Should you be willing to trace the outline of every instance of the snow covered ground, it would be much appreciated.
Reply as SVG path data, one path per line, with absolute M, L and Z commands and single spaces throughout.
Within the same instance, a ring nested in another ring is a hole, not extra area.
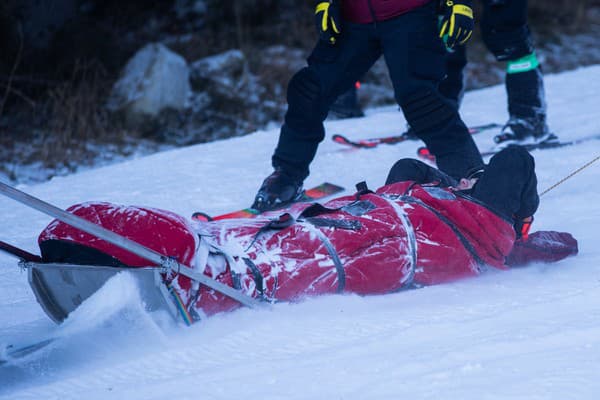
M 126 273 L 115 277 L 62 327 L 55 326 L 38 306 L 27 283 L 26 273 L 20 272 L 13 259 L 0 253 L 0 344 L 25 342 L 49 335 L 62 337 L 43 352 L 18 364 L 0 367 L 0 399 L 339 399 L 596 399 L 600 394 L 600 247 L 598 232 L 600 223 L 600 161 L 544 196 L 533 229 L 569 231 L 579 240 L 580 255 L 552 265 L 536 265 L 506 272 L 490 272 L 478 278 L 391 295 L 363 297 L 345 295 L 319 297 L 297 304 L 278 304 L 270 310 L 243 310 L 215 317 L 189 328 L 174 325 L 164 313 L 146 313 L 134 282 Z M 187 216 L 198 209 L 213 215 L 248 206 L 263 178 L 270 172 L 270 156 L 278 138 L 278 128 L 232 139 L 165 152 L 19 189 L 64 208 L 81 201 L 98 200 L 163 208 Z M 395 106 L 368 111 L 366 118 L 327 122 L 328 138 L 320 147 L 306 186 L 330 180 L 351 190 L 356 182 L 366 179 L 370 187 L 380 187 L 395 159 L 414 156 L 418 143 L 411 142 L 369 150 L 344 149 L 330 140 L 332 133 L 343 133 L 353 138 L 376 137 L 400 132 L 406 124 Z M 564 140 L 599 134 L 600 65 L 546 77 L 550 127 Z M 0 198 L 0 239 L 37 253 L 36 236 L 52 219 L 6 198 Z M 600 140 L 576 146 L 535 152 L 540 192 L 600 154 Z M 507 120 L 504 87 L 498 86 L 466 94 L 462 112 L 469 125 Z M 475 136 L 482 151 L 492 146 L 492 131 Z

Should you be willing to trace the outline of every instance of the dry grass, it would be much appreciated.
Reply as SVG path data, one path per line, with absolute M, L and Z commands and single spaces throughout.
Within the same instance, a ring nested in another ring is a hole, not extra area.
M 0 161 L 6 174 L 12 179 L 16 178 L 10 166 L 24 164 L 39 164 L 41 168 L 46 168 L 71 172 L 76 170 L 78 165 L 91 165 L 101 156 L 99 148 L 103 144 L 124 145 L 137 136 L 133 133 L 126 131 L 116 122 L 110 118 L 104 106 L 106 95 L 113 82 L 106 74 L 102 67 L 94 63 L 88 64 L 78 61 L 72 71 L 70 79 L 49 87 L 43 96 L 39 96 L 37 101 L 24 106 L 24 102 L 20 102 L 21 107 L 13 106 L 10 110 L 10 115 L 5 115 L 4 125 L 0 127 L 1 140 Z
M 44 145 L 40 152 L 41 160 L 47 165 L 59 163 L 64 160 L 63 154 L 85 154 L 86 144 L 92 141 L 114 139 L 107 114 L 102 105 L 105 94 L 106 77 L 102 69 L 96 65 L 86 65 L 78 62 L 74 68 L 71 79 L 49 90 L 47 101 L 47 105 L 49 112 L 48 130 L 44 133 Z

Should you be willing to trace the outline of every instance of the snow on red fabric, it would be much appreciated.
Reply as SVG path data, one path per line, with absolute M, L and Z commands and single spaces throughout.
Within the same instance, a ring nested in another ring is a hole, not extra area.
M 148 247 L 163 254 L 175 257 L 179 263 L 190 265 L 195 257 L 195 251 L 198 239 L 192 232 L 191 224 L 185 219 L 172 212 L 152 208 L 116 205 L 108 202 L 89 202 L 71 206 L 68 211 L 80 217 Z M 125 250 L 55 219 L 43 230 L 38 239 L 38 243 L 50 240 L 57 240 L 86 245 L 114 257 L 124 264 L 131 266 L 149 266 L 149 262 Z
M 170 212 L 147 208 L 118 206 L 107 203 L 86 203 L 71 207 L 69 211 L 203 272 L 207 275 L 250 296 L 272 301 L 296 301 L 309 296 L 338 293 L 352 293 L 363 295 L 391 293 L 415 285 L 431 285 L 477 275 L 487 267 L 506 269 L 505 261 L 514 245 L 515 233 L 511 224 L 481 204 L 451 190 L 402 182 L 382 187 L 378 191 L 333 199 L 322 206 L 300 204 L 251 219 L 237 219 L 198 223 L 192 227 L 184 218 Z M 187 308 L 203 316 L 240 308 L 239 303 L 209 288 L 193 284 L 188 277 L 178 275 L 169 283 L 177 292 Z M 126 265 L 143 266 L 148 262 L 56 220 L 41 233 L 39 242 L 50 240 L 69 241 L 91 247 L 116 258 Z M 524 252 L 512 265 L 525 262 L 532 255 Z M 552 239 L 532 234 L 530 238 L 535 243 Z M 573 253 L 564 251 L 549 258 L 554 261 Z M 287 211 L 290 218 L 272 222 Z

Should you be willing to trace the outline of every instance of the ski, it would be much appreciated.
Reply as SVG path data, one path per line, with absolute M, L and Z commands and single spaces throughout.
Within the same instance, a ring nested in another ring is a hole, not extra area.
M 326 182 L 304 191 L 301 197 L 294 202 L 308 202 L 318 200 L 345 191 L 343 187 L 330 183 Z M 240 218 L 252 218 L 262 213 L 254 208 L 246 208 L 244 209 L 215 216 L 211 216 L 203 212 L 195 212 L 191 215 L 193 220 L 206 222 L 207 221 Z
M 530 151 L 535 150 L 552 149 L 576 145 L 586 142 L 596 140 L 600 140 L 600 135 L 594 135 L 586 137 L 567 141 L 551 141 L 536 143 L 531 143 L 520 145 Z M 483 152 L 481 156 L 488 156 L 493 155 L 502 149 L 491 149 L 491 150 Z
M 55 337 L 52 337 L 45 339 L 25 345 L 21 345 L 17 346 L 11 345 L 6 346 L 4 349 L 0 350 L 0 366 L 13 362 L 21 360 L 28 356 L 46 348 L 49 345 L 55 342 L 58 339 Z
M 419 140 L 418 137 L 406 131 L 399 135 L 395 135 L 384 137 L 365 139 L 354 141 L 345 136 L 338 134 L 332 135 L 332 140 L 337 143 L 357 148 L 374 148 L 381 144 L 395 144 L 409 140 Z M 476 134 L 490 129 L 501 128 L 502 125 L 495 123 L 491 123 L 487 124 L 479 125 L 469 127 L 469 132 L 472 134 Z
M 536 143 L 530 143 L 519 145 L 530 151 L 536 150 L 553 149 L 576 145 L 590 141 L 596 140 L 600 140 L 600 135 L 595 135 L 567 141 L 552 141 Z M 435 156 L 429 152 L 428 148 L 424 146 L 417 148 L 417 156 L 421 159 L 435 163 Z M 497 149 L 493 149 L 481 152 L 481 156 L 491 156 L 502 150 L 502 147 Z

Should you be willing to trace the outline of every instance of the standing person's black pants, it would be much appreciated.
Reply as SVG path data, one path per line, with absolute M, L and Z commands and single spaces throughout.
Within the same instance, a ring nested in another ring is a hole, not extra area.
M 388 67 L 396 98 L 409 124 L 436 157 L 439 168 L 451 176 L 458 178 L 471 168 L 484 164 L 481 156 L 465 125 L 460 118 L 456 107 L 437 91 L 438 85 L 445 75 L 445 60 L 446 52 L 438 34 L 436 1 L 392 19 L 371 24 L 354 24 L 345 22 L 341 34 L 334 46 L 320 40 L 308 60 L 308 66 L 298 72 L 291 80 L 288 86 L 288 109 L 272 162 L 275 168 L 283 169 L 287 175 L 300 183 L 309 175 L 309 165 L 315 156 L 318 145 L 325 137 L 323 124 L 331 105 L 339 95 L 346 91 L 369 70 L 382 54 Z
M 506 90 L 508 99 L 508 109 L 510 117 L 531 120 L 541 124 L 545 124 L 546 112 L 546 107 L 542 73 L 535 55 L 530 31 L 527 22 L 527 16 L 528 4 L 527 0 L 482 0 L 483 11 L 480 23 L 482 38 L 489 51 L 493 53 L 498 61 L 504 61 L 508 63 L 505 79 Z M 467 63 L 466 50 L 464 46 L 458 46 L 453 53 L 449 53 L 447 59 L 447 78 L 442 81 L 439 89 L 442 94 L 459 105 L 462 99 L 464 88 L 464 81 L 463 70 Z

